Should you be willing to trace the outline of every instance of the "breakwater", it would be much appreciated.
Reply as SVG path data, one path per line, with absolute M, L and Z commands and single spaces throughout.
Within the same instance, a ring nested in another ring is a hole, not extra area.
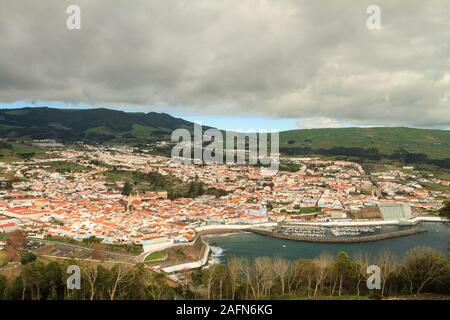
M 254 228 L 250 228 L 245 231 L 248 231 L 265 236 L 288 240 L 293 240 L 306 242 L 325 243 L 350 243 L 371 242 L 384 240 L 401 237 L 409 236 L 427 232 L 424 228 L 413 228 L 405 230 L 393 231 L 375 235 L 357 236 L 352 237 L 350 236 L 340 236 L 320 238 L 310 237 L 305 237 L 290 235 L 279 232 L 260 229 Z

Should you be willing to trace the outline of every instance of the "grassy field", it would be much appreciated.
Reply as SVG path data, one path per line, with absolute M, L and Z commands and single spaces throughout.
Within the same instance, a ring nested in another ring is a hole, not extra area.
M 48 162 L 42 163 L 42 166 L 48 167 L 46 169 L 53 172 L 57 172 L 61 173 L 70 172 L 72 173 L 77 172 L 84 172 L 89 170 L 90 169 L 78 163 L 67 161 L 52 161 Z
M 155 263 L 165 261 L 168 257 L 167 253 L 164 251 L 156 251 L 158 252 L 154 252 L 147 256 L 144 261 L 146 263 Z
M 140 190 L 149 191 L 153 188 L 149 185 L 149 179 L 144 173 L 122 170 L 110 170 L 102 172 L 108 182 L 112 184 L 116 184 L 118 182 L 122 182 L 127 181 L 131 183 L 133 187 Z
M 12 142 L 7 142 L 12 145 L 12 150 L 4 148 L 0 149 L 0 162 L 6 162 L 19 161 L 25 159 L 29 155 L 38 156 L 42 155 L 45 151 L 45 149 L 32 146 L 27 144 Z
M 305 207 L 303 208 L 299 208 L 297 211 L 298 214 L 306 214 L 318 212 L 320 211 L 320 209 L 316 207 Z
M 304 214 L 308 214 L 320 212 L 320 209 L 316 207 L 302 207 L 300 208 L 295 208 L 294 211 L 286 211 L 286 213 L 291 215 Z
M 415 170 L 407 169 L 402 169 L 403 164 L 397 161 L 393 160 L 382 159 L 377 161 L 367 161 L 365 162 L 371 172 L 383 171 L 394 170 L 400 170 L 406 174 L 412 174 L 425 176 L 431 174 L 441 179 L 446 180 L 450 180 L 450 169 L 440 168 L 436 166 L 427 164 L 419 164 L 413 165 Z
M 422 186 L 429 189 L 441 191 L 449 191 L 450 189 L 450 187 L 449 186 L 445 186 L 437 183 L 422 183 Z

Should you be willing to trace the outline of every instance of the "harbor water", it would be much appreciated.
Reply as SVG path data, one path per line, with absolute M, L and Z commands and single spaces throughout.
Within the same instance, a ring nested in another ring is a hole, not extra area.
M 328 252 L 334 255 L 341 251 L 346 251 L 351 257 L 353 253 L 362 252 L 367 252 L 370 256 L 375 257 L 378 253 L 384 249 L 388 249 L 394 254 L 401 258 L 409 250 L 417 246 L 422 246 L 431 247 L 445 257 L 448 253 L 448 247 L 450 243 L 450 224 L 438 223 L 423 223 L 419 226 L 428 232 L 415 235 L 372 242 L 341 244 L 335 244 L 304 242 L 292 240 L 284 240 L 255 234 L 250 232 L 209 236 L 204 239 L 208 241 L 210 246 L 214 247 L 211 262 L 225 262 L 229 256 L 246 257 L 252 259 L 256 257 L 263 256 L 274 257 L 279 256 L 289 260 L 295 260 L 301 258 L 313 258 L 325 252 Z M 398 227 L 389 227 L 390 231 Z

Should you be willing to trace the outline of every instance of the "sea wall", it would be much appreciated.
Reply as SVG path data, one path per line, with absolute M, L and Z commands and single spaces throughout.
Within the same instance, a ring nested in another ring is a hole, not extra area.
M 328 237 L 324 238 L 304 237 L 295 236 L 282 233 L 259 229 L 252 228 L 246 230 L 261 235 L 282 239 L 308 242 L 323 243 L 350 243 L 371 242 L 378 241 L 400 237 L 409 236 L 418 234 L 426 232 L 426 230 L 419 228 L 415 228 L 406 230 L 396 231 L 381 234 L 353 237 Z
M 201 253 L 202 258 L 199 260 L 191 262 L 166 267 L 162 269 L 163 271 L 168 273 L 175 272 L 183 270 L 194 269 L 199 268 L 207 264 L 208 260 L 211 250 L 207 242 L 204 241 L 202 237 L 198 237 L 198 241 L 201 241 L 203 246 L 202 249 L 202 255 Z

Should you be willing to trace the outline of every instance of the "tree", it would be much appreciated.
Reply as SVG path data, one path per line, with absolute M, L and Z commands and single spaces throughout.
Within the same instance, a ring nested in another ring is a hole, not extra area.
M 389 280 L 390 280 L 394 273 L 398 268 L 397 258 L 388 250 L 383 250 L 379 255 L 377 260 L 377 264 L 380 268 L 381 274 L 381 285 L 382 283 L 381 292 L 381 296 L 384 297 L 386 285 Z
M 235 298 L 236 290 L 239 278 L 240 270 L 241 266 L 240 265 L 240 259 L 235 257 L 230 257 L 227 262 L 227 265 L 229 276 L 231 291 L 231 299 L 234 300 Z
M 126 286 L 122 291 L 122 295 L 121 298 L 131 299 L 136 300 L 142 300 L 146 299 L 147 286 L 149 282 L 150 276 L 149 272 L 145 268 L 145 263 L 138 263 L 132 268 L 132 272 L 130 277 L 129 282 Z M 161 278 L 166 279 L 164 275 Z
M 33 300 L 40 300 L 42 296 L 41 297 L 41 292 L 45 285 L 45 265 L 39 261 L 35 261 L 35 262 L 24 265 L 21 272 L 21 277 L 23 284 L 23 291 L 22 295 L 23 299 L 26 297 L 27 292 L 29 293 L 29 297 Z
M 258 300 L 266 296 L 269 296 L 272 288 L 273 284 L 275 278 L 272 265 L 272 260 L 267 257 L 257 257 L 254 262 L 255 274 L 255 281 L 257 290 L 257 294 Z
M 227 275 L 226 270 L 226 266 L 223 264 L 215 264 L 214 266 L 213 264 L 214 269 L 216 284 L 215 288 L 219 290 L 218 297 L 219 300 L 222 300 L 223 296 L 223 292 L 224 284 Z
M 296 285 L 295 289 L 296 293 L 302 285 L 306 287 L 308 297 L 310 297 L 314 281 L 317 277 L 318 269 L 315 263 L 311 260 L 303 259 L 299 259 L 295 265 L 295 269 L 294 269 L 293 273 L 297 275 L 296 280 L 292 279 Z M 290 288 L 292 284 L 290 281 Z
M 403 277 L 408 281 L 410 293 L 414 295 L 420 294 L 426 285 L 439 281 L 447 270 L 447 264 L 444 258 L 440 257 L 433 249 L 425 247 L 417 247 L 408 251 L 406 255 L 406 260 L 402 270 Z
M 21 262 L 24 266 L 25 265 L 34 261 L 36 261 L 37 258 L 35 254 L 29 251 L 25 252 L 21 255 Z
M 110 285 L 108 289 L 108 292 L 110 300 L 114 300 L 115 297 L 118 289 L 122 286 L 128 284 L 130 281 L 130 276 L 132 275 L 132 271 L 134 271 L 128 266 L 124 264 L 120 263 L 115 265 L 114 266 L 111 270 L 112 272 L 112 280 Z
M 277 257 L 273 262 L 273 270 L 276 276 L 280 282 L 282 295 L 286 294 L 285 293 L 285 284 L 286 276 L 289 270 L 290 266 L 289 262 L 284 259 L 280 257 Z
M 443 206 L 439 211 L 439 216 L 444 219 L 446 220 L 450 220 L 450 200 L 447 200 L 443 202 Z
M 315 287 L 313 296 L 316 297 L 318 292 L 319 287 L 322 287 L 324 281 L 328 275 L 330 270 L 330 268 L 333 262 L 333 257 L 328 253 L 322 253 L 319 257 L 313 260 L 313 262 L 317 268 L 317 272 L 315 274 Z
M 7 281 L 6 277 L 0 274 L 0 299 L 2 299 L 7 288 Z
M 16 248 L 20 248 L 21 247 L 27 242 L 25 234 L 22 230 L 17 230 L 8 234 L 7 238 L 6 236 L 6 241 L 7 245 L 12 246 Z
M 253 263 L 247 259 L 245 258 L 244 258 L 240 260 L 241 272 L 243 276 L 246 286 L 245 285 L 246 291 L 245 297 L 246 301 L 248 299 L 249 289 L 251 289 L 253 296 L 254 299 L 258 299 L 256 289 L 253 283 L 254 273 L 253 267 Z
M 172 293 L 171 287 L 167 283 L 166 276 L 164 272 L 160 273 L 152 273 L 149 279 L 150 284 L 147 287 L 147 291 L 149 292 L 150 298 L 155 299 L 153 300 L 169 299 L 173 298 Z M 199 269 L 197 275 L 201 278 L 202 271 L 203 270 Z
M 7 246 L 6 250 L 8 254 L 10 260 L 20 261 L 20 253 L 22 250 L 23 245 L 25 245 L 27 241 L 25 234 L 22 230 L 17 230 L 8 234 L 8 235 L 5 240 L 6 240 Z
M 46 290 L 47 299 L 55 300 L 60 299 L 60 294 L 63 283 L 62 279 L 63 277 L 62 273 L 61 266 L 58 262 L 52 261 L 47 264 L 44 269 L 45 274 L 44 275 L 44 279 L 45 283 L 44 286 Z
M 341 296 L 343 288 L 344 281 L 348 282 L 352 279 L 353 275 L 353 271 L 352 264 L 347 253 L 343 252 L 339 252 L 334 262 L 333 269 L 339 283 L 338 295 Z
M 124 186 L 123 186 L 121 194 L 125 196 L 130 196 L 133 190 L 133 188 L 129 181 L 125 182 Z
M 204 274 L 205 274 L 206 278 L 207 288 L 207 298 L 208 300 L 211 299 L 212 289 L 212 287 L 215 275 L 215 265 L 211 266 L 213 267 L 207 269 Z
M 95 292 L 98 275 L 98 269 L 96 265 L 91 263 L 83 263 L 81 267 L 82 269 L 82 275 L 83 279 L 85 279 L 89 286 L 89 300 L 93 300 L 95 296 Z
M 188 185 L 187 196 L 191 198 L 195 198 L 204 194 L 204 189 L 203 184 L 200 180 L 199 182 L 198 176 L 196 176 L 194 181 L 189 182 Z
M 367 277 L 367 268 L 369 264 L 369 258 L 367 254 L 368 253 L 357 252 L 353 258 L 354 261 L 353 266 L 354 271 L 356 276 L 357 286 L 357 296 L 360 296 L 360 285 Z

